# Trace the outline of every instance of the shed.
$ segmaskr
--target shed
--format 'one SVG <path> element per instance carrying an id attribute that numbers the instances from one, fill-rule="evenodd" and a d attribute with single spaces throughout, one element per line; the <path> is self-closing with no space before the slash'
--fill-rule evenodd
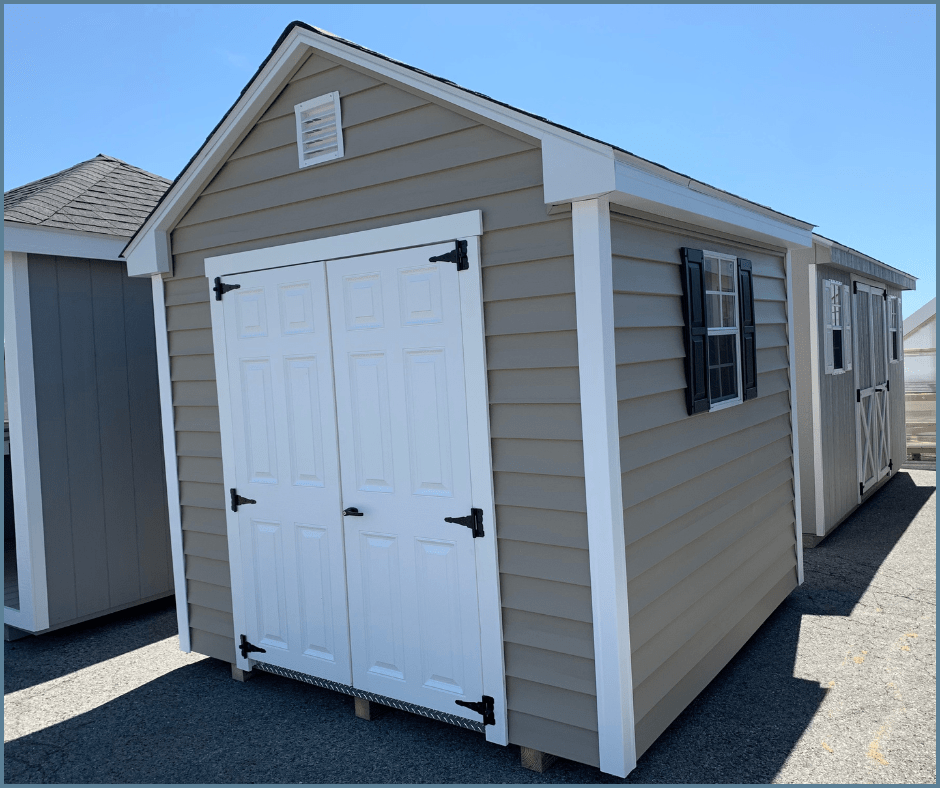
<path id="1" fill-rule="evenodd" d="M 231 662 L 237 679 L 257 668 L 350 694 L 363 714 L 376 701 L 482 732 L 491 743 L 521 745 L 523 762 L 538 769 L 558 755 L 623 776 L 801 580 L 794 446 L 790 250 L 810 246 L 812 226 L 301 23 L 294 22 L 125 249 L 130 275 L 152 277 L 164 413 L 166 455 L 175 566 L 188 579 L 178 593 L 181 647 Z"/>
<path id="2" fill-rule="evenodd" d="M 6 638 L 49 631 L 173 593 L 152 304 L 149 283 L 128 278 L 120 251 L 169 185 L 168 181 L 108 156 L 99 155 L 74 167 L 4 193 L 4 418 L 5 448 L 4 617 Z"/>
<path id="3" fill-rule="evenodd" d="M 916 288 L 916 278 L 851 248 L 814 233 L 812 248 L 796 252 L 794 301 L 796 314 L 797 370 L 800 426 L 803 544 L 814 547 L 897 472 L 905 460 L 904 359 L 901 330 L 902 292 Z"/>
<path id="4" fill-rule="evenodd" d="M 936 461 L 936 298 L 934 298 L 903 321 L 903 349 L 905 369 L 905 404 L 907 447 L 908 457 L 914 461 Z"/>

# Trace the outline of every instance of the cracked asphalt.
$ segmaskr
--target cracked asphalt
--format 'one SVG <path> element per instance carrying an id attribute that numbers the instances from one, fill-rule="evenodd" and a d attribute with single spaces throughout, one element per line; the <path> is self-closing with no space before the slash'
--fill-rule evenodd
<path id="1" fill-rule="evenodd" d="M 43 636 L 4 644 L 4 776 L 7 783 L 656 783 L 936 783 L 936 566 L 935 473 L 923 470 L 902 470 L 886 487 L 816 549 L 804 551 L 805 583 L 791 594 L 732 661 L 648 751 L 625 782 L 601 773 L 597 769 L 561 760 L 543 775 L 521 769 L 518 748 L 489 745 L 478 734 L 393 710 L 371 723 L 354 717 L 352 698 L 265 673 L 244 684 L 232 681 L 227 663 L 178 651 L 172 602 L 155 603 Z"/>

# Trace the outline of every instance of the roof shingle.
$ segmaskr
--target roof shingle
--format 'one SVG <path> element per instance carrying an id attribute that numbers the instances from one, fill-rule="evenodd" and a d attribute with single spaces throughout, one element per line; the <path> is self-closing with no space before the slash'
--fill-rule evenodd
<path id="1" fill-rule="evenodd" d="M 169 180 L 132 166 L 118 159 L 100 154 L 94 158 L 57 173 L 4 193 L 4 220 L 32 225 L 131 238 L 170 185 Z"/>

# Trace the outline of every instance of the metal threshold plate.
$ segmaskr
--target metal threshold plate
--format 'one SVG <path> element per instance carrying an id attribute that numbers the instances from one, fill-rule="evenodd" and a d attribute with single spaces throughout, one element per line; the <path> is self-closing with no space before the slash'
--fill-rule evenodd
<path id="1" fill-rule="evenodd" d="M 306 674 L 261 662 L 254 662 L 253 667 L 263 671 L 300 681 L 379 704 L 482 733 L 486 732 L 482 721 L 475 721 L 429 708 L 405 702 Z"/>

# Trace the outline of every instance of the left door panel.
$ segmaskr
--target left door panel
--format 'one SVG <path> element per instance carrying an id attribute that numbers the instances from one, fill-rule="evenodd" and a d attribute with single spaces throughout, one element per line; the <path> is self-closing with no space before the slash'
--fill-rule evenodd
<path id="1" fill-rule="evenodd" d="M 329 321 L 324 263 L 315 263 L 223 277 L 226 284 L 239 286 L 222 297 L 237 495 L 257 502 L 238 506 L 237 520 L 247 640 L 266 651 L 249 654 L 251 659 L 345 684 L 351 683 L 342 522 Z"/>

